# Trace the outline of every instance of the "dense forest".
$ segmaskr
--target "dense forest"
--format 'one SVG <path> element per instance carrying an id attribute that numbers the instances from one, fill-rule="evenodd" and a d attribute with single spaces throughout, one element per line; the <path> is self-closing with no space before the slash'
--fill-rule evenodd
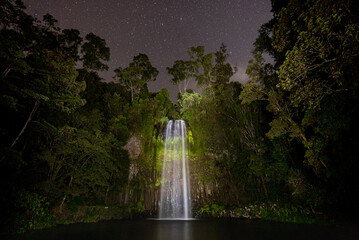
<path id="1" fill-rule="evenodd" d="M 139 54 L 126 66 L 119 66 L 113 74 L 113 82 L 105 82 L 100 76 L 100 71 L 107 71 L 110 52 L 105 40 L 92 33 L 81 33 L 75 29 L 60 29 L 55 18 L 48 14 L 40 20 L 26 14 L 23 1 L 1 0 L 0 13 L 0 100 L 1 109 L 0 128 L 0 198 L 1 220 L 4 231 L 20 232 L 47 227 L 60 223 L 87 222 L 109 219 L 156 216 L 158 206 L 164 145 L 163 132 L 168 120 L 183 119 L 187 123 L 193 209 L 195 217 L 241 217 L 293 222 L 310 222 L 354 217 L 359 211 L 359 161 L 359 80 L 359 18 L 359 9 L 355 0 L 272 1 L 273 18 L 259 29 L 259 35 L 254 43 L 253 56 L 246 71 L 249 79 L 244 85 L 230 80 L 236 70 L 228 61 L 227 47 L 223 44 L 215 53 L 208 53 L 203 46 L 194 46 L 188 49 L 188 58 L 169 63 L 167 69 L 170 79 L 179 89 L 176 103 L 171 102 L 167 88 L 155 93 L 148 92 L 147 83 L 156 80 L 158 72 L 146 54 Z M 188 88 L 190 80 L 204 90 L 199 94 Z"/>

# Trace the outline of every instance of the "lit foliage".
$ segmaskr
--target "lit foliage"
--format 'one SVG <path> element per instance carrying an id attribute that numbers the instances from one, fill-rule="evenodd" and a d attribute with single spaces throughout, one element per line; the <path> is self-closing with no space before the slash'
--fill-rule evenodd
<path id="1" fill-rule="evenodd" d="M 356 206 L 359 164 L 357 160 L 358 130 L 358 64 L 359 30 L 355 1 L 273 1 L 274 18 L 260 28 L 258 37 L 254 45 L 253 57 L 246 72 L 250 80 L 243 85 L 229 80 L 236 70 L 229 64 L 225 44 L 216 53 L 206 53 L 203 46 L 191 47 L 188 52 L 189 60 L 177 60 L 167 69 L 173 83 L 179 86 L 180 92 L 176 106 L 172 105 L 167 88 L 155 93 L 148 92 L 147 83 L 156 79 L 158 72 L 145 54 L 136 55 L 128 67 L 115 69 L 117 83 L 104 83 L 97 71 L 106 70 L 110 54 L 105 41 L 92 33 L 87 34 L 83 42 L 79 30 L 58 28 L 56 19 L 47 13 L 41 22 L 26 14 L 22 2 L 5 0 L 0 8 L 1 23 L 0 38 L 0 102 L 5 118 L 1 118 L 0 155 L 1 185 L 4 195 L 1 199 L 0 206 L 4 213 L 2 217 L 21 231 L 49 226 L 53 220 L 49 209 L 63 217 L 70 211 L 97 204 L 116 205 L 114 209 L 121 208 L 123 216 L 154 209 L 159 185 L 163 154 L 163 131 L 167 121 L 181 117 L 187 122 L 191 171 L 193 176 L 192 190 L 198 209 L 205 214 L 217 216 L 230 215 L 229 207 L 239 216 L 289 221 L 310 222 L 307 217 L 318 212 L 329 213 L 331 209 L 344 209 L 348 206 Z M 186 88 L 191 80 L 204 89 L 201 95 Z M 132 156 L 125 150 L 131 141 L 138 154 Z M 274 62 L 267 64 L 263 54 L 269 54 Z M 86 216 L 84 221 L 93 221 L 94 217 Z M 257 203 L 248 207 L 241 206 L 249 202 Z"/>
<path id="2" fill-rule="evenodd" d="M 357 196 L 352 187 L 357 181 L 352 173 L 343 174 L 343 170 L 350 162 L 355 151 L 352 144 L 348 144 L 345 138 L 351 136 L 357 136 L 357 128 L 353 121 L 358 102 L 357 68 L 353 68 L 358 60 L 358 22 L 355 16 L 357 11 L 354 1 L 310 1 L 303 3 L 295 1 L 274 2 L 275 18 L 260 28 L 260 34 L 255 43 L 254 59 L 249 62 L 247 73 L 251 79 L 245 84 L 240 97 L 243 104 L 252 104 L 260 101 L 266 104 L 266 109 L 273 114 L 273 118 L 269 124 L 270 128 L 266 135 L 273 141 L 284 141 L 289 151 L 287 158 L 292 159 L 288 182 L 296 199 L 301 199 L 301 203 L 312 207 L 321 209 L 331 204 L 337 204 L 338 199 L 325 202 L 326 194 L 321 188 L 343 194 L 347 191 Z M 269 53 L 276 60 L 274 65 L 265 64 L 262 53 Z M 315 177 L 308 174 L 307 169 L 314 173 Z M 293 181 L 293 172 L 297 177 L 298 181 Z M 350 181 L 351 185 L 343 184 Z M 358 165 L 351 165 L 357 169 Z M 350 201 L 348 197 L 345 201 Z"/>

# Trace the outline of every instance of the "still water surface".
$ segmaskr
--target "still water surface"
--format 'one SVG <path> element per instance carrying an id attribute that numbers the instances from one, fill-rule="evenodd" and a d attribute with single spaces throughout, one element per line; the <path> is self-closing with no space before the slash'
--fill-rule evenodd
<path id="1" fill-rule="evenodd" d="M 112 221 L 89 224 L 76 224 L 60 226 L 54 228 L 32 232 L 12 239 L 27 240 L 86 240 L 98 239 L 129 240 L 210 240 L 228 240 L 238 239 L 242 240 L 253 239 L 276 239 L 274 240 L 287 239 L 291 240 L 300 239 L 322 239 L 326 240 L 331 239 L 343 239 L 347 240 L 354 239 L 359 239 L 359 228 L 352 225 L 343 225 L 327 226 L 311 225 L 291 224 L 256 221 L 228 219 L 226 220 L 202 220 L 182 221 L 172 220 L 168 221 L 148 220 L 116 221 Z"/>

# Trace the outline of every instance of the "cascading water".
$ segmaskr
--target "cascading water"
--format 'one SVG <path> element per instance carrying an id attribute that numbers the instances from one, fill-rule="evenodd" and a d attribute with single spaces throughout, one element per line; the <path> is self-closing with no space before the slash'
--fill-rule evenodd
<path id="1" fill-rule="evenodd" d="M 189 171 L 187 157 L 186 158 L 187 149 L 186 126 L 184 120 L 177 120 L 173 121 L 171 120 L 167 123 L 165 137 L 165 150 L 164 154 L 162 175 L 161 196 L 159 207 L 159 217 L 162 218 L 188 219 L 192 217 L 191 205 L 190 186 Z"/>

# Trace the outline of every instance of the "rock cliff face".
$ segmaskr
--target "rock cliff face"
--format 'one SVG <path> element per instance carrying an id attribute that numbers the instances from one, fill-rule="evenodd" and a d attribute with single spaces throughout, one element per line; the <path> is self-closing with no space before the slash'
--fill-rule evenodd
<path id="1" fill-rule="evenodd" d="M 157 168 L 157 164 L 162 165 L 163 157 L 163 153 L 159 156 L 157 151 L 151 151 L 151 156 L 147 156 L 144 148 L 143 137 L 137 133 L 131 136 L 124 147 L 124 149 L 128 151 L 130 159 L 130 164 L 128 174 L 128 184 L 123 194 L 123 204 L 133 204 L 133 206 L 140 206 L 137 210 L 151 212 L 151 215 L 156 215 L 161 195 L 160 194 L 162 171 Z M 188 163 L 191 170 L 190 180 L 191 184 L 191 203 L 194 215 L 197 216 L 199 209 L 204 206 L 209 198 L 218 201 L 223 200 L 220 193 L 224 186 L 217 183 L 215 171 L 213 172 L 208 169 L 204 169 L 209 165 L 204 163 L 212 158 L 219 157 L 212 154 L 208 154 L 205 158 L 200 158 L 193 156 L 188 156 Z"/>
<path id="2" fill-rule="evenodd" d="M 143 139 L 140 134 L 136 133 L 131 136 L 128 140 L 126 144 L 123 149 L 128 151 L 130 162 L 129 170 L 128 175 L 128 183 L 125 191 L 123 197 L 123 203 L 133 207 L 136 212 L 147 215 L 151 216 L 155 216 L 156 214 L 159 196 L 159 189 L 157 185 L 156 187 L 156 182 L 153 178 L 152 174 L 151 164 L 143 164 L 153 157 L 146 156 L 148 155 L 143 148 Z"/>
<path id="3" fill-rule="evenodd" d="M 141 150 L 141 145 L 140 136 L 136 134 L 135 134 L 128 139 L 127 143 L 124 147 L 124 149 L 128 151 L 130 159 L 132 160 L 136 159 L 140 156 L 142 149 Z"/>
<path id="4" fill-rule="evenodd" d="M 135 178 L 139 171 L 139 167 L 136 160 L 138 159 L 141 154 L 142 149 L 141 146 L 140 135 L 136 134 L 129 138 L 125 146 L 124 145 L 124 149 L 128 151 L 130 159 L 131 160 L 130 165 L 128 177 L 128 181 L 130 181 L 134 178 Z"/>

